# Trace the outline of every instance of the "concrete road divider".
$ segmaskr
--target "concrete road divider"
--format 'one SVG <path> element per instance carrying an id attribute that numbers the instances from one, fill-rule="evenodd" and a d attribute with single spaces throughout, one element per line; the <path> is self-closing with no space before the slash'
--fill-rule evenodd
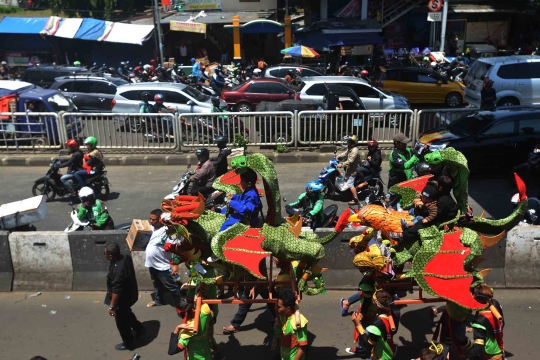
<path id="1" fill-rule="evenodd" d="M 13 291 L 68 291 L 72 289 L 73 277 L 73 271 L 70 248 L 67 234 L 63 232 L 14 232 L 9 235 L 9 246 L 14 269 Z"/>
<path id="2" fill-rule="evenodd" d="M 506 248 L 505 273 L 506 281 L 506 287 L 540 287 L 540 226 L 530 226 L 526 227 L 516 227 L 509 232 L 507 237 Z"/>
<path id="3" fill-rule="evenodd" d="M 8 239 L 9 232 L 5 231 L 0 231 L 0 291 L 11 291 L 13 279 L 13 269 Z"/>
<path id="4" fill-rule="evenodd" d="M 75 291 L 99 291 L 106 290 L 106 278 L 109 266 L 109 261 L 104 255 L 105 245 L 110 242 L 115 242 L 119 244 L 122 254 L 130 254 L 129 249 L 125 240 L 126 236 L 126 231 L 112 230 L 114 231 L 73 232 L 68 234 L 73 270 L 73 282 L 72 289 Z"/>
<path id="5" fill-rule="evenodd" d="M 132 251 L 131 254 L 133 261 L 139 291 L 150 291 L 154 289 L 153 284 L 151 280 L 149 271 L 147 267 L 145 267 L 145 258 L 146 254 L 145 251 Z M 125 238 L 124 239 L 124 243 L 126 243 Z M 182 264 L 181 267 L 185 267 Z"/>

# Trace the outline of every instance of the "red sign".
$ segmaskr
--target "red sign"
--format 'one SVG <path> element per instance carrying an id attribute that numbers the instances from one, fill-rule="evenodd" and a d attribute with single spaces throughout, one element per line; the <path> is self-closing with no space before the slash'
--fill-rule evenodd
<path id="1" fill-rule="evenodd" d="M 428 5 L 428 10 L 431 12 L 437 12 L 441 10 L 443 6 L 443 0 L 429 0 Z"/>

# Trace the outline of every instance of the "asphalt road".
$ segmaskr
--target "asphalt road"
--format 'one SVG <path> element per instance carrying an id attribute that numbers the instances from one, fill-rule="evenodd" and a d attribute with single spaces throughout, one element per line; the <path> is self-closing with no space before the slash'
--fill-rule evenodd
<path id="1" fill-rule="evenodd" d="M 108 178 L 112 185 L 110 196 L 106 204 L 116 226 L 129 225 L 133 219 L 146 218 L 151 210 L 160 206 L 161 199 L 171 192 L 173 187 L 185 171 L 185 166 L 117 166 L 108 168 Z M 481 178 L 472 178 L 469 185 L 470 203 L 478 215 L 485 209 L 487 217 L 500 218 L 507 216 L 512 210 L 509 199 L 516 191 L 515 186 L 504 178 L 490 177 L 486 175 Z M 0 204 L 21 200 L 32 196 L 31 189 L 35 180 L 45 175 L 47 168 L 43 167 L 0 167 L 0 176 L 3 185 L 0 194 Z M 276 164 L 282 199 L 286 199 L 288 203 L 293 202 L 304 189 L 306 182 L 315 179 L 320 171 L 328 163 L 303 163 L 301 164 Z M 60 198 L 48 203 L 48 210 L 46 220 L 34 224 L 37 230 L 56 231 L 65 229 L 70 220 L 69 215 L 71 208 L 69 204 L 69 198 Z M 324 205 L 338 204 L 340 211 L 346 210 L 347 206 L 346 202 L 335 202 L 327 200 Z M 388 174 L 388 163 L 384 161 L 382 176 L 386 184 Z M 537 195 L 531 190 L 530 195 Z"/>
<path id="2" fill-rule="evenodd" d="M 73 359 L 82 360 L 109 359 L 128 360 L 136 352 L 145 360 L 169 359 L 167 351 L 170 334 L 180 322 L 173 308 L 168 306 L 147 309 L 146 304 L 151 300 L 150 294 L 141 292 L 139 301 L 133 307 L 134 312 L 147 329 L 147 336 L 140 341 L 135 351 L 117 352 L 113 346 L 121 342 L 113 320 L 107 313 L 107 306 L 103 305 L 104 292 L 59 292 L 30 297 L 31 293 L 0 293 L 0 347 L 2 360 L 26 360 L 38 354 L 48 359 Z M 302 313 L 307 317 L 310 347 L 308 360 L 354 359 L 343 350 L 353 345 L 353 327 L 349 317 L 340 317 L 339 299 L 353 294 L 341 291 L 330 291 L 326 294 L 309 297 L 305 296 L 300 306 Z M 540 316 L 540 290 L 497 290 L 495 296 L 504 307 L 505 329 L 504 336 L 507 358 L 516 360 L 537 359 L 538 320 Z M 272 332 L 271 318 L 264 305 L 254 305 L 239 333 L 229 336 L 223 335 L 220 330 L 227 325 L 237 309 L 236 305 L 221 305 L 214 333 L 222 353 L 230 360 L 270 359 L 270 347 Z M 403 309 L 398 332 L 393 341 L 400 347 L 396 360 L 408 360 L 416 357 L 424 342 L 432 339 L 434 324 L 429 315 L 429 305 L 411 305 Z M 460 358 L 456 353 L 452 359 Z M 180 353 L 176 358 L 184 357 Z"/>

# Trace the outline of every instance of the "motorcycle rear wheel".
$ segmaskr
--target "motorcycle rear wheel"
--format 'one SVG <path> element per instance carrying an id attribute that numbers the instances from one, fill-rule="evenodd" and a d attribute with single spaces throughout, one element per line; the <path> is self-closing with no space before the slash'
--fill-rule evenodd
<path id="1" fill-rule="evenodd" d="M 32 188 L 32 192 L 33 196 L 36 196 L 43 195 L 46 197 L 46 201 L 49 202 L 55 199 L 56 195 L 56 190 L 46 181 L 39 181 L 34 184 Z"/>
<path id="2" fill-rule="evenodd" d="M 91 184 L 97 199 L 98 198 L 104 201 L 108 200 L 108 199 L 110 192 L 110 188 L 108 182 L 103 181 L 105 182 L 98 182 Z"/>

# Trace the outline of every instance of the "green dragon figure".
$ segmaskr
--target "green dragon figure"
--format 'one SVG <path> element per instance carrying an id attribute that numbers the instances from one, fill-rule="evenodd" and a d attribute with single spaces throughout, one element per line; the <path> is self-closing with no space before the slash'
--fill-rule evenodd
<path id="1" fill-rule="evenodd" d="M 299 290 L 312 294 L 324 291 L 324 285 L 316 264 L 324 255 L 324 245 L 334 239 L 347 226 L 348 210 L 339 219 L 334 232 L 322 238 L 311 232 L 301 232 L 302 218 L 296 218 L 286 222 L 281 216 L 281 197 L 276 173 L 271 161 L 262 154 L 253 154 L 232 159 L 233 170 L 217 179 L 212 186 L 216 189 L 228 193 L 241 193 L 239 174 L 246 168 L 250 168 L 259 173 L 262 179 L 268 205 L 266 220 L 261 228 L 252 228 L 240 222 L 221 232 L 219 230 L 226 219 L 224 215 L 204 209 L 204 199 L 200 197 L 179 196 L 174 200 L 163 200 L 162 207 L 169 215 L 162 219 L 171 231 L 189 237 L 190 241 L 182 247 L 169 247 L 170 250 L 190 261 L 213 254 L 235 272 L 240 267 L 259 279 L 265 279 L 259 268 L 261 261 L 269 255 L 288 261 L 298 260 L 306 264 L 305 271 L 310 273 L 309 279 L 314 281 L 316 289 L 308 289 L 304 277 Z M 199 279 L 208 285 L 214 279 Z"/>

